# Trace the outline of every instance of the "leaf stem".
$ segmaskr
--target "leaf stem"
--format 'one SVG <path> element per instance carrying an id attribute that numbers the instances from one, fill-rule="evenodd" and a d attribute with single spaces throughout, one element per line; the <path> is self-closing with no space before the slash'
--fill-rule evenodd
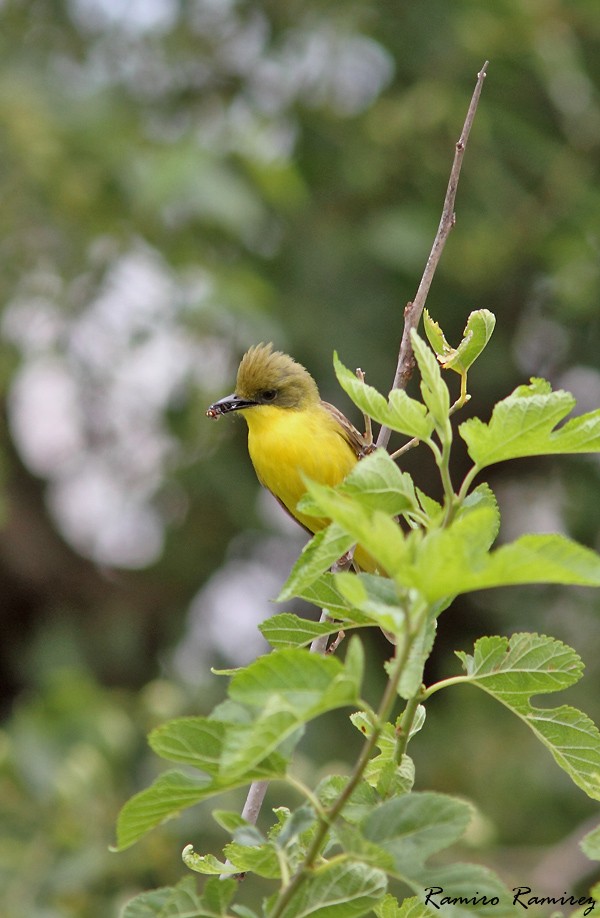
<path id="1" fill-rule="evenodd" d="M 421 695 L 422 701 L 427 699 L 436 692 L 447 687 L 460 684 L 467 683 L 471 681 L 468 676 L 460 675 L 459 676 L 451 677 L 440 681 L 433 684 L 427 688 L 423 687 Z"/>

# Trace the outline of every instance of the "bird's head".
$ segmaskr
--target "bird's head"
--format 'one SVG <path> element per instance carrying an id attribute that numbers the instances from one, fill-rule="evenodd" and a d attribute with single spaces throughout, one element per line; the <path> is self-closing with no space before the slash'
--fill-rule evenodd
<path id="1" fill-rule="evenodd" d="M 238 369 L 235 392 L 211 405 L 207 411 L 207 415 L 213 418 L 235 410 L 246 410 L 255 406 L 268 405 L 284 408 L 300 410 L 320 400 L 317 384 L 307 370 L 285 353 L 273 350 L 272 344 L 260 344 L 250 348 L 243 357 Z"/>

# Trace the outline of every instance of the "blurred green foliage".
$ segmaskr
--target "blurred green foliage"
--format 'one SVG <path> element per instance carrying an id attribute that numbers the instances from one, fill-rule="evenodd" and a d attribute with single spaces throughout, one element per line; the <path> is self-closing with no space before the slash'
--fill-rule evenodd
<path id="1" fill-rule="evenodd" d="M 333 380 L 332 351 L 384 391 L 393 377 L 404 304 L 413 296 L 436 229 L 453 152 L 477 72 L 486 58 L 490 64 L 458 191 L 457 218 L 427 305 L 451 341 L 458 340 L 469 311 L 488 306 L 499 317 L 495 335 L 471 381 L 471 411 L 487 419 L 493 403 L 535 373 L 574 392 L 584 411 L 600 403 L 600 21 L 596 0 L 542 0 L 378 2 L 160 0 L 128 4 L 104 0 L 6 1 L 0 9 L 0 195 L 1 394 L 2 398 L 0 576 L 3 627 L 0 674 L 3 707 L 0 871 L 10 878 L 10 918 L 112 914 L 129 892 L 177 879 L 180 832 L 152 839 L 145 850 L 118 857 L 107 852 L 117 806 L 147 779 L 145 686 L 161 675 L 178 680 L 170 650 L 181 641 L 191 600 L 226 558 L 240 571 L 266 528 L 240 425 L 207 422 L 204 405 L 231 390 L 238 357 L 249 344 L 271 339 L 309 366 L 327 398 L 351 410 Z M 590 812 L 539 751 L 527 750 L 527 769 L 522 769 L 524 736 L 474 699 L 459 710 L 439 706 L 439 727 L 416 753 L 420 784 L 471 795 L 492 824 L 485 843 L 549 846 L 570 832 Z M 433 665 L 442 675 L 457 669 L 451 654 L 483 633 L 544 629 L 576 647 L 589 667 L 581 705 L 599 720 L 597 598 L 587 591 L 512 590 L 462 603 L 445 623 Z M 508 532 L 554 528 L 599 547 L 600 469 L 584 459 L 513 463 L 510 474 L 490 472 Z M 205 677 L 212 658 L 227 654 L 200 622 L 207 658 L 198 661 L 198 679 Z M 405 464 L 426 489 L 431 470 L 414 451 Z M 327 720 L 328 748 L 343 748 L 348 727 Z M 305 742 L 310 755 L 322 766 L 324 752 L 317 736 Z M 470 747 L 474 763 L 468 774 L 452 753 Z M 193 694 L 179 705 L 197 711 L 205 703 Z"/>

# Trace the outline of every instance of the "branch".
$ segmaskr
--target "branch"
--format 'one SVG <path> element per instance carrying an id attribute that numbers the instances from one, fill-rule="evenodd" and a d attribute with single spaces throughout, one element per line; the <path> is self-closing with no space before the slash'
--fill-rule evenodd
<path id="1" fill-rule="evenodd" d="M 414 367 L 414 358 L 411 337 L 412 330 L 418 327 L 435 272 L 448 236 L 455 223 L 454 205 L 464 153 L 477 108 L 485 77 L 488 61 L 486 61 L 478 74 L 477 80 L 460 137 L 456 144 L 454 159 L 450 175 L 438 230 L 414 300 L 408 303 L 404 312 L 404 326 L 395 378 L 392 389 L 405 389 L 412 375 Z M 377 446 L 386 448 L 392 432 L 385 425 L 381 427 L 377 441 Z"/>
<path id="2" fill-rule="evenodd" d="M 417 328 L 422 314 L 430 287 L 447 238 L 455 222 L 454 207 L 456 193 L 464 152 L 479 100 L 488 62 L 486 61 L 481 69 L 456 149 L 440 222 L 430 255 L 414 300 L 406 306 L 404 317 L 405 321 L 396 374 L 393 388 L 405 388 L 412 374 L 414 363 L 412 344 L 410 335 L 413 328 Z M 257 820 L 268 785 L 268 781 L 256 781 L 251 784 L 242 814 L 247 821 L 255 824 Z M 327 637 L 315 639 L 309 650 L 314 653 L 326 653 Z M 383 426 L 379 432 L 377 446 L 387 447 L 391 432 L 387 427 Z M 327 611 L 323 610 L 321 620 L 329 619 Z M 344 563 L 344 558 L 337 563 Z"/>

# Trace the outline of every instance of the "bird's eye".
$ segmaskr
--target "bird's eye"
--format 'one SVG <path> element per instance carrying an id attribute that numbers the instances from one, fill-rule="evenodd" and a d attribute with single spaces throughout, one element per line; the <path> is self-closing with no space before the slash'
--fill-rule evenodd
<path id="1" fill-rule="evenodd" d="M 261 396 L 261 400 L 268 402 L 272 401 L 276 398 L 277 394 L 277 389 L 268 389 L 262 391 Z"/>

